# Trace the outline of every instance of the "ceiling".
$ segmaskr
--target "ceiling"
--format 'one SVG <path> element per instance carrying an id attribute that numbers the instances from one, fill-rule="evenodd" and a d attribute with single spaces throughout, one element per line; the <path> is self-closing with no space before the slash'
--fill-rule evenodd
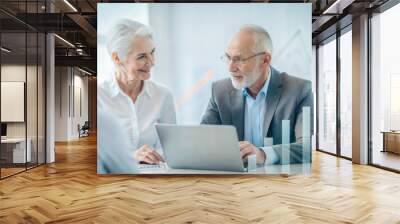
<path id="1" fill-rule="evenodd" d="M 13 49 L 14 55 L 25 54 L 25 39 L 24 35 L 26 28 L 30 32 L 54 32 L 59 36 L 55 40 L 56 65 L 69 66 L 78 66 L 96 74 L 96 39 L 97 17 L 96 4 L 101 2 L 180 2 L 179 0 L 171 1 L 131 1 L 127 0 L 123 1 L 77 0 L 47 0 L 47 6 L 45 0 L 1 0 L 0 5 L 0 24 L 2 32 L 2 46 Z M 312 3 L 312 30 L 313 44 L 316 44 L 336 32 L 337 27 L 345 26 L 351 23 L 352 17 L 364 12 L 378 7 L 389 0 L 338 0 L 336 4 L 334 0 L 273 0 L 261 1 L 257 0 L 245 1 L 230 1 L 233 2 L 258 2 L 281 3 Z M 28 54 L 34 53 L 37 45 L 35 41 L 31 42 L 32 35 L 27 38 L 28 47 L 27 50 Z M 197 2 L 217 2 L 219 1 L 198 0 Z"/>

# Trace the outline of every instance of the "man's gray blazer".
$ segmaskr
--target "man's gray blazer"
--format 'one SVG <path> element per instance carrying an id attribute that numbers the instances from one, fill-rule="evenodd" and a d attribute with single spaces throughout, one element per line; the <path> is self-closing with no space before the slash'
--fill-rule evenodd
<path id="1" fill-rule="evenodd" d="M 303 127 L 302 110 L 303 107 L 310 107 L 310 126 L 311 134 L 313 131 L 313 96 L 310 81 L 305 80 L 291 76 L 286 73 L 281 73 L 272 67 L 270 81 L 266 97 L 266 106 L 264 122 L 263 137 L 273 137 L 274 149 L 279 158 L 278 163 L 281 163 L 282 151 L 281 142 L 282 144 L 282 120 L 290 120 L 290 155 L 290 163 L 311 162 L 311 145 L 309 149 L 303 149 L 303 140 L 302 131 Z M 244 125 L 245 99 L 242 91 L 234 88 L 230 78 L 226 78 L 212 83 L 212 95 L 207 108 L 202 118 L 201 124 L 235 125 L 237 131 L 238 137 L 241 142 L 244 138 Z M 308 161 L 303 161 L 303 150 L 308 150 L 309 156 Z"/>

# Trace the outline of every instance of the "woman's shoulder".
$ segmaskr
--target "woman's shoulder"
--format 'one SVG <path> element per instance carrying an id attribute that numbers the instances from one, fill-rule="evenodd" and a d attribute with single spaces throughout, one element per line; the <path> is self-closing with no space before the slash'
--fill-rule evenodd
<path id="1" fill-rule="evenodd" d="M 98 79 L 97 92 L 98 100 L 108 100 L 112 98 L 118 94 L 118 90 L 115 85 L 114 80 L 110 78 L 107 79 L 99 80 Z"/>
<path id="2" fill-rule="evenodd" d="M 99 90 L 100 89 L 107 90 L 111 88 L 112 79 L 111 78 L 108 78 L 104 79 L 98 80 L 97 86 Z"/>

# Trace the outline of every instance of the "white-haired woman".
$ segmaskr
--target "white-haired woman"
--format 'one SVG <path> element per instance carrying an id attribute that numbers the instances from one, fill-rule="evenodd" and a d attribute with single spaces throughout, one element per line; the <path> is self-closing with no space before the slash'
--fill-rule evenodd
<path id="1" fill-rule="evenodd" d="M 155 63 L 155 48 L 153 40 L 153 35 L 147 26 L 135 21 L 125 19 L 118 21 L 109 34 L 108 39 L 107 48 L 115 67 L 115 73 L 111 79 L 107 80 L 99 85 L 98 102 L 98 108 L 111 114 L 115 117 L 126 135 L 132 147 L 132 155 L 136 161 L 154 164 L 164 160 L 161 155 L 160 145 L 154 125 L 156 123 L 176 123 L 176 117 L 174 103 L 171 92 L 165 87 L 153 81 L 149 80 L 151 69 Z M 101 130 L 107 132 L 113 136 L 113 130 Z"/>

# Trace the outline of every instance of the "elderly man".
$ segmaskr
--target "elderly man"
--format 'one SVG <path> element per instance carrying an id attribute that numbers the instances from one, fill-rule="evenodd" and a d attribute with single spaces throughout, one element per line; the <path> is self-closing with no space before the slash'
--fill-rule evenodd
<path id="1" fill-rule="evenodd" d="M 272 164 L 281 163 L 283 147 L 279 146 L 282 142 L 282 120 L 290 120 L 290 141 L 294 147 L 290 147 L 290 163 L 302 162 L 302 107 L 310 107 L 313 112 L 313 97 L 311 87 L 311 82 L 282 73 L 270 66 L 272 58 L 272 42 L 268 32 L 261 27 L 254 25 L 245 25 L 237 32 L 230 41 L 225 53 L 221 58 L 228 66 L 231 77 L 217 81 L 212 84 L 212 95 L 207 108 L 202 118 L 201 124 L 235 125 L 237 131 L 242 159 L 252 154 L 256 154 L 257 164 Z M 274 147 L 264 147 L 264 141 L 266 137 L 273 138 Z"/>

